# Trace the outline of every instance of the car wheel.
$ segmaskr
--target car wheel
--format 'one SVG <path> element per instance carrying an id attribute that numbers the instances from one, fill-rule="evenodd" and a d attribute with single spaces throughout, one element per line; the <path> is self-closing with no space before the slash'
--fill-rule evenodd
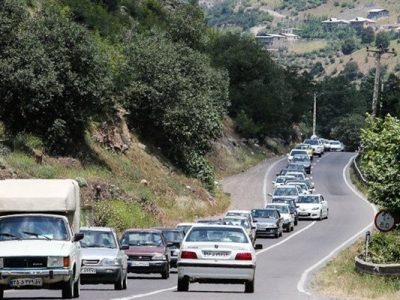
<path id="1" fill-rule="evenodd" d="M 294 231 L 294 225 L 292 225 L 290 231 Z"/>
<path id="2" fill-rule="evenodd" d="M 329 211 L 330 210 L 327 210 L 326 219 L 328 219 Z"/>
<path id="3" fill-rule="evenodd" d="M 69 281 L 64 283 L 62 289 L 62 298 L 65 299 L 72 299 L 74 295 L 74 288 L 75 290 L 74 281 L 74 275 L 72 275 Z"/>
<path id="4" fill-rule="evenodd" d="M 182 277 L 184 278 L 178 278 L 177 291 L 188 291 L 189 289 L 189 279 L 186 277 Z"/>
<path id="5" fill-rule="evenodd" d="M 3 299 L 4 297 L 4 290 L 2 289 L 0 289 L 0 299 Z"/>
<path id="6" fill-rule="evenodd" d="M 283 228 L 280 232 L 279 236 L 282 237 L 283 233 Z"/>
<path id="7" fill-rule="evenodd" d="M 322 155 L 322 153 L 320 153 L 319 152 L 318 157 L 321 157 Z"/>
<path id="8" fill-rule="evenodd" d="M 80 296 L 80 278 L 78 278 L 78 279 L 74 284 L 74 293 L 73 298 L 79 298 Z"/>
<path id="9" fill-rule="evenodd" d="M 295 226 L 299 225 L 298 224 L 298 217 L 296 217 L 294 223 Z"/>
<path id="10" fill-rule="evenodd" d="M 127 289 L 128 275 L 126 272 L 123 283 L 123 289 L 126 290 Z"/>
<path id="11" fill-rule="evenodd" d="M 124 282 L 123 273 L 121 269 L 120 275 L 117 281 L 114 285 L 114 289 L 117 290 L 122 290 L 123 288 L 123 280 Z"/>
<path id="12" fill-rule="evenodd" d="M 322 221 L 323 219 L 322 209 L 320 212 L 319 221 Z"/>
<path id="13" fill-rule="evenodd" d="M 162 279 L 168 279 L 169 277 L 169 265 L 168 263 L 164 271 L 161 273 Z"/>
<path id="14" fill-rule="evenodd" d="M 245 282 L 245 293 L 254 293 L 254 282 L 255 284 L 254 278 L 253 280 Z"/>

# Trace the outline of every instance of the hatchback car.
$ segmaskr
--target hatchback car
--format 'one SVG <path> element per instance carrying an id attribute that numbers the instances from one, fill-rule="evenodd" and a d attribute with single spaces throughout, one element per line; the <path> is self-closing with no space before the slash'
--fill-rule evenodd
<path id="1" fill-rule="evenodd" d="M 170 267 L 175 268 L 180 251 L 180 246 L 183 239 L 185 235 L 183 231 L 183 230 L 176 228 L 155 228 L 161 231 L 163 235 L 165 240 L 167 241 L 169 253 L 170 253 Z"/>
<path id="2" fill-rule="evenodd" d="M 282 224 L 284 230 L 285 228 L 287 232 L 289 232 L 294 230 L 294 223 L 295 219 L 293 215 L 292 215 L 288 204 L 284 203 L 268 203 L 265 208 L 270 208 L 278 210 L 282 219 Z"/>
<path id="3" fill-rule="evenodd" d="M 124 232 L 121 241 L 121 245 L 128 248 L 124 251 L 128 256 L 128 273 L 137 273 L 146 274 L 157 273 L 161 274 L 162 278 L 165 279 L 169 278 L 169 272 L 170 258 L 168 249 L 168 245 L 160 230 L 152 229 L 129 229 Z"/>
<path id="4" fill-rule="evenodd" d="M 299 218 L 304 218 L 317 219 L 321 220 L 324 218 L 328 219 L 329 210 L 327 201 L 325 200 L 323 196 L 319 194 L 313 195 L 302 195 L 299 197 L 297 202 Z"/>
<path id="5" fill-rule="evenodd" d="M 256 237 L 263 236 L 273 236 L 276 238 L 282 236 L 283 230 L 283 220 L 278 210 L 270 208 L 266 208 L 264 209 L 253 209 L 252 212 L 253 217 L 257 225 L 256 232 Z"/>
<path id="6" fill-rule="evenodd" d="M 289 163 L 292 162 L 294 156 L 297 155 L 304 155 L 308 157 L 308 153 L 307 150 L 299 149 L 292 149 L 287 155 L 288 157 L 288 161 Z"/>
<path id="7" fill-rule="evenodd" d="M 209 283 L 218 283 L 245 284 L 245 293 L 254 293 L 254 286 L 256 262 L 256 253 L 249 237 L 241 226 L 216 225 L 206 225 L 201 224 L 193 226 L 186 236 L 182 243 L 180 256 L 178 262 L 178 274 L 177 291 L 188 291 L 190 282 Z M 257 250 L 263 247 L 260 245 L 256 246 Z"/>
<path id="8" fill-rule="evenodd" d="M 273 198 L 271 199 L 278 198 L 285 198 L 292 199 L 296 201 L 301 192 L 301 191 L 298 187 L 290 185 L 281 185 L 283 186 L 279 186 L 273 190 L 272 194 L 268 194 Z"/>
<path id="9" fill-rule="evenodd" d="M 107 227 L 82 227 L 80 232 L 84 234 L 84 239 L 80 241 L 82 257 L 82 264 L 80 274 L 80 280 L 81 284 L 114 284 L 114 288 L 117 290 L 127 289 L 127 257 L 123 250 L 120 247 L 114 230 Z"/>

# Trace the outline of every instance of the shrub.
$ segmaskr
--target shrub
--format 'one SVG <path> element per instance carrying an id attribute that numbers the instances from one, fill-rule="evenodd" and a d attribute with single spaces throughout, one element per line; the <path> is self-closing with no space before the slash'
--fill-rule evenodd
<path id="1" fill-rule="evenodd" d="M 378 232 L 373 234 L 369 248 L 369 253 L 374 263 L 381 263 L 385 264 L 394 263 L 400 263 L 400 247 L 398 246 L 400 242 L 400 238 L 399 231 L 398 230 L 388 233 Z"/>

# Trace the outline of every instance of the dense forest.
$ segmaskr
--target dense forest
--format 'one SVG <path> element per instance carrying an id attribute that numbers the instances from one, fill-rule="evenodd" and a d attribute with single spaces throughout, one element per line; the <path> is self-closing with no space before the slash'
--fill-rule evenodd
<path id="1" fill-rule="evenodd" d="M 315 82 L 312 75 L 278 65 L 253 37 L 239 32 L 227 32 L 208 27 L 202 10 L 195 1 L 117 0 L 28 0 L 24 1 L 0 0 L 0 119 L 8 136 L 31 135 L 42 140 L 48 153 L 73 155 L 84 141 L 84 134 L 90 125 L 114 121 L 119 110 L 125 109 L 129 127 L 155 146 L 169 159 L 188 174 L 201 179 L 211 189 L 214 183 L 214 173 L 205 156 L 210 149 L 210 143 L 222 134 L 224 118 L 228 115 L 235 121 L 238 132 L 247 138 L 257 138 L 262 144 L 267 137 L 279 138 L 282 142 L 288 144 L 300 139 L 298 127 L 304 136 L 310 134 L 313 92 L 318 91 L 318 132 L 325 137 L 340 138 L 349 146 L 356 148 L 365 113 L 370 109 L 372 77 L 366 78 L 361 85 L 356 85 L 343 75 Z M 398 79 L 392 78 L 392 87 L 383 98 L 381 112 L 399 113 L 399 94 Z"/>

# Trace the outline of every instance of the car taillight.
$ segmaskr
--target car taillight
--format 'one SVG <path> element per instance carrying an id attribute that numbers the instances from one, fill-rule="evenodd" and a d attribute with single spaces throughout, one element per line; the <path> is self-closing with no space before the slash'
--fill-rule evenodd
<path id="1" fill-rule="evenodd" d="M 252 260 L 252 254 L 248 252 L 243 252 L 245 253 L 237 253 L 236 258 L 235 256 L 235 260 Z"/>
<path id="2" fill-rule="evenodd" d="M 63 265 L 66 269 L 67 268 L 70 266 L 70 258 L 68 257 L 64 257 L 63 260 Z"/>
<path id="3" fill-rule="evenodd" d="M 197 255 L 196 252 L 190 251 L 182 251 L 181 254 L 181 259 L 197 259 Z"/>

